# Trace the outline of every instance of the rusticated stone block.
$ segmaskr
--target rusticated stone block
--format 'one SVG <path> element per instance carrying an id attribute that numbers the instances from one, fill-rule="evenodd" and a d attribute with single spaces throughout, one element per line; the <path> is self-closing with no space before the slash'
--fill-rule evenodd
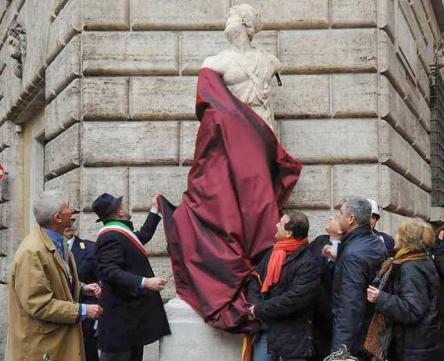
<path id="1" fill-rule="evenodd" d="M 444 218 L 444 207 L 432 207 L 431 210 L 431 215 L 430 220 L 433 221 L 442 221 Z"/>
<path id="2" fill-rule="evenodd" d="M 186 31 L 181 33 L 181 55 L 180 66 L 182 74 L 193 75 L 197 73 L 206 57 L 213 56 L 224 50 L 229 46 L 222 31 Z M 254 38 L 253 43 L 257 48 L 277 56 L 277 41 L 278 33 L 275 31 L 260 31 Z"/>
<path id="3" fill-rule="evenodd" d="M 407 174 L 406 175 L 407 178 L 417 185 L 421 185 L 422 181 L 422 174 L 423 162 L 425 162 L 413 147 L 409 147 L 408 155 L 409 157 L 409 169 Z"/>
<path id="4" fill-rule="evenodd" d="M 135 168 L 130 168 L 129 173 L 129 189 L 130 209 L 134 211 L 148 211 L 150 207 L 150 201 L 152 196 L 160 191 L 170 202 L 177 205 L 181 202 L 182 194 L 186 189 L 187 182 L 187 178 L 190 168 L 188 167 L 179 167 L 175 166 L 171 167 L 157 166 L 159 167 Z"/>
<path id="5" fill-rule="evenodd" d="M 61 132 L 80 120 L 81 116 L 80 115 L 81 99 L 80 94 L 80 80 L 76 79 L 67 87 L 50 103 L 46 107 L 47 120 L 45 130 L 45 135 L 47 139 L 51 139 Z"/>
<path id="6" fill-rule="evenodd" d="M 45 145 L 45 176 L 57 175 L 79 166 L 80 164 L 80 124 L 75 124 L 73 125 L 51 141 Z"/>
<path id="7" fill-rule="evenodd" d="M 331 4 L 332 18 L 332 26 L 337 27 L 361 27 L 376 26 L 377 22 L 377 5 L 376 7 L 377 0 L 333 0 Z"/>
<path id="8" fill-rule="evenodd" d="M 311 165 L 305 165 L 302 171 L 302 175 L 295 187 L 295 188 L 286 205 L 289 208 L 294 207 L 298 208 L 319 209 L 330 209 L 331 203 L 331 180 L 330 182 L 331 174 L 331 166 Z"/>
<path id="9" fill-rule="evenodd" d="M 283 87 L 276 87 L 273 89 L 272 100 L 273 108 L 277 117 L 290 118 L 320 117 L 319 118 L 327 117 L 329 113 L 329 82 L 328 75 L 290 75 L 286 76 L 282 76 Z M 311 92 L 306 90 L 311 88 Z"/>
<path id="10" fill-rule="evenodd" d="M 380 156 L 380 162 L 389 166 L 404 175 L 408 173 L 409 167 L 409 153 L 412 148 L 404 138 L 391 126 L 385 121 L 381 119 L 379 148 Z"/>
<path id="11" fill-rule="evenodd" d="M 421 156 L 427 160 L 430 160 L 430 137 L 426 130 L 424 129 L 419 121 L 415 119 L 415 125 L 414 130 L 415 134 L 414 139 L 414 146 L 421 155 Z"/>
<path id="12" fill-rule="evenodd" d="M 9 275 L 10 263 L 12 259 L 12 257 L 0 257 L 0 285 L 8 283 L 9 277 Z"/>
<path id="13" fill-rule="evenodd" d="M 400 133 L 409 141 L 413 142 L 415 138 L 415 125 L 416 121 L 414 115 L 405 103 L 394 87 L 393 87 L 386 77 L 380 77 L 380 90 L 381 94 L 380 99 L 380 116 L 385 119 Z"/>
<path id="14" fill-rule="evenodd" d="M 180 162 L 183 164 L 191 164 L 194 158 L 194 153 L 197 133 L 200 125 L 200 121 L 180 121 Z"/>
<path id="15" fill-rule="evenodd" d="M 325 120 L 311 119 L 309 120 L 285 120 L 281 122 L 282 134 L 282 142 L 292 155 L 306 164 L 321 163 L 339 163 L 355 161 L 368 162 L 374 162 L 378 161 L 378 119 L 331 119 Z M 353 138 L 353 142 L 349 141 Z"/>
<path id="16" fill-rule="evenodd" d="M 417 90 L 413 86 L 411 81 L 407 77 L 404 66 L 395 51 L 394 45 L 385 32 L 380 32 L 380 45 L 379 62 L 380 72 L 387 77 L 412 110 L 416 113 L 419 108 L 419 98 Z"/>
<path id="17" fill-rule="evenodd" d="M 130 122 L 126 123 L 104 122 L 96 123 L 88 122 L 84 123 L 83 140 L 83 157 L 85 166 L 122 165 L 174 164 L 178 164 L 178 130 L 179 126 L 177 121 L 154 121 L 150 122 Z"/>
<path id="18" fill-rule="evenodd" d="M 92 211 L 92 204 L 95 199 L 103 193 L 109 193 L 116 197 L 123 196 L 124 198 L 124 202 L 128 202 L 128 167 L 91 168 L 85 167 L 82 172 L 81 210 L 86 211 Z"/>
<path id="19" fill-rule="evenodd" d="M 50 29 L 48 35 L 47 62 L 50 63 L 70 40 L 78 33 L 82 30 L 81 9 L 81 1 L 73 0 L 75 1 L 69 1 L 50 25 Z"/>
<path id="20" fill-rule="evenodd" d="M 234 0 L 233 4 L 247 3 L 252 5 L 261 15 L 266 28 L 281 29 L 315 28 L 328 27 L 328 1 L 322 0 L 300 0 L 296 1 L 280 0 L 276 0 L 271 3 L 265 0 Z"/>
<path id="21" fill-rule="evenodd" d="M 329 217 L 333 216 L 337 214 L 337 210 L 332 209 L 330 210 L 303 210 L 309 220 L 310 226 L 308 240 L 313 241 L 317 236 L 322 235 L 327 233 L 324 228 L 329 218 Z"/>
<path id="22" fill-rule="evenodd" d="M 229 0 L 214 1 L 190 0 L 186 1 L 174 0 L 162 3 L 161 7 L 156 0 L 131 0 L 131 10 L 132 28 L 137 30 L 144 29 L 218 29 L 222 29 L 225 23 L 225 19 L 229 6 Z"/>
<path id="23" fill-rule="evenodd" d="M 12 123 L 11 121 L 5 121 L 0 127 L 0 148 L 3 149 L 9 147 L 13 144 L 14 135 Z"/>
<path id="24" fill-rule="evenodd" d="M 426 100 L 422 97 L 420 97 L 419 106 L 418 112 L 419 112 L 420 117 L 419 119 L 422 125 L 427 132 L 431 132 L 431 112 L 428 104 Z"/>
<path id="25" fill-rule="evenodd" d="M 10 224 L 10 206 L 9 202 L 5 202 L 0 204 L 0 229 L 4 229 L 9 228 Z"/>
<path id="26" fill-rule="evenodd" d="M 158 224 L 156 231 L 153 236 L 153 237 L 145 246 L 148 252 L 149 256 L 164 256 L 168 255 L 167 248 L 167 244 L 164 232 L 163 221 Z M 148 216 L 148 212 L 132 212 L 132 217 L 131 219 L 133 223 L 136 230 L 139 230 L 143 225 Z M 149 203 L 149 199 L 147 199 L 147 203 Z"/>
<path id="27" fill-rule="evenodd" d="M 45 190 L 56 190 L 63 191 L 67 197 L 72 207 L 79 209 L 80 203 L 80 168 L 75 168 L 77 169 L 72 170 L 46 182 L 45 183 Z"/>
<path id="28" fill-rule="evenodd" d="M 374 71 L 377 67 L 377 30 L 373 29 L 343 29 L 339 30 L 327 30 L 281 31 L 279 34 L 279 45 L 280 51 L 279 58 L 283 64 L 285 71 L 298 73 L 315 72 L 348 71 Z"/>
<path id="29" fill-rule="evenodd" d="M 195 77 L 137 77 L 135 78 L 130 78 L 130 115 L 131 119 L 193 119 L 195 116 L 195 92 L 197 80 Z"/>
<path id="30" fill-rule="evenodd" d="M 333 206 L 338 207 L 343 199 L 349 196 L 360 196 L 373 199 L 378 202 L 380 202 L 379 189 L 379 170 L 380 166 L 376 164 L 348 164 L 346 165 L 337 165 L 333 166 Z"/>
<path id="31" fill-rule="evenodd" d="M 386 32 L 390 37 L 393 41 L 395 37 L 395 8 L 393 0 L 378 0 L 377 6 L 378 10 L 378 27 Z"/>
<path id="32" fill-rule="evenodd" d="M 83 99 L 83 110 L 82 115 L 84 120 L 127 120 L 129 116 L 128 102 L 129 104 L 129 79 L 113 77 L 105 78 L 91 77 L 93 78 L 84 78 L 82 81 Z"/>
<path id="33" fill-rule="evenodd" d="M 4 230 L 0 230 L 0 257 L 4 257 L 8 255 L 9 253 L 9 247 L 8 242 L 9 244 L 8 230 L 6 229 Z"/>
<path id="34" fill-rule="evenodd" d="M 55 97 L 59 93 L 74 79 L 80 75 L 80 34 L 73 38 L 70 42 L 60 53 L 48 67 L 46 71 L 46 99 L 49 100 Z"/>
<path id="35" fill-rule="evenodd" d="M 0 22 L 1 22 L 6 12 L 7 8 L 6 4 L 6 0 L 1 0 L 0 3 Z"/>
<path id="36" fill-rule="evenodd" d="M 429 164 L 426 162 L 422 162 L 422 185 L 421 183 L 422 188 L 426 190 L 426 191 L 430 191 L 432 187 L 432 172 L 430 164 Z"/>
<path id="37" fill-rule="evenodd" d="M 80 238 L 96 242 L 98 233 L 103 226 L 103 222 L 95 222 L 98 218 L 96 214 L 92 212 L 91 213 L 81 212 L 78 217 L 78 220 L 76 226 L 78 230 L 78 235 Z"/>
<path id="38" fill-rule="evenodd" d="M 430 219 L 431 213 L 431 197 L 430 193 L 427 192 L 418 187 L 415 187 L 414 193 L 415 205 L 415 211 L 414 216 L 419 217 L 426 219 Z"/>
<path id="39" fill-rule="evenodd" d="M 169 257 L 150 257 L 150 263 L 153 269 L 155 276 L 164 278 L 168 279 L 168 283 L 164 289 L 161 293 L 162 298 L 164 301 L 168 300 L 172 298 L 176 295 L 173 274 L 172 275 L 171 263 Z"/>
<path id="40" fill-rule="evenodd" d="M 19 24 L 23 26 L 26 32 L 24 44 L 26 46 L 25 57 L 22 53 L 23 71 L 21 79 L 22 83 L 22 90 L 33 88 L 37 82 L 42 80 L 46 63 L 46 58 L 47 42 L 48 38 L 50 21 L 51 1 L 27 0 L 20 12 L 18 20 Z"/>
<path id="41" fill-rule="evenodd" d="M 397 28 L 397 41 L 399 48 L 398 54 L 401 56 L 401 60 L 410 74 L 414 75 L 417 67 L 418 58 L 416 44 L 414 35 L 411 29 L 411 27 L 415 21 L 412 17 L 410 13 L 410 8 L 406 6 L 403 8 L 407 11 L 396 11 L 395 13 Z M 398 8 L 402 5 L 398 3 Z"/>
<path id="42" fill-rule="evenodd" d="M 75 0 L 54 0 L 53 3 L 53 12 L 52 17 L 54 18 L 61 12 L 64 7 L 68 2 L 69 1 L 77 1 Z"/>
<path id="43" fill-rule="evenodd" d="M 174 32 L 153 32 L 85 32 L 82 37 L 83 43 L 83 72 L 88 75 L 154 75 L 152 74 L 173 75 L 178 74 L 178 34 Z"/>
<path id="44" fill-rule="evenodd" d="M 87 30 L 101 29 L 106 30 L 116 29 L 121 30 L 127 30 L 130 28 L 129 21 L 129 9 L 128 0 L 83 0 L 84 25 Z"/>
<path id="45" fill-rule="evenodd" d="M 406 215 L 411 217 L 414 213 L 414 199 L 415 185 L 399 174 L 387 167 L 382 166 L 380 169 L 380 182 L 379 186 L 381 194 L 381 206 L 385 209 Z"/>
<path id="46" fill-rule="evenodd" d="M 372 117 L 377 116 L 378 105 L 377 74 L 337 74 L 332 76 L 333 99 L 332 100 L 333 116 L 338 117 Z"/>

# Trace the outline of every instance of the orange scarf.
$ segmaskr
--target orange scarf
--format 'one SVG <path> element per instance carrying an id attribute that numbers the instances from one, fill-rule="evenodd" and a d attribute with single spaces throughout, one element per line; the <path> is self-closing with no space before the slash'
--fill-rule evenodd
<path id="1" fill-rule="evenodd" d="M 268 292 L 271 286 L 279 282 L 283 265 L 285 261 L 286 257 L 290 255 L 296 251 L 302 246 L 308 243 L 307 239 L 302 239 L 298 240 L 291 238 L 277 241 L 273 246 L 273 250 L 268 263 L 266 276 L 262 286 L 261 292 L 264 293 Z"/>

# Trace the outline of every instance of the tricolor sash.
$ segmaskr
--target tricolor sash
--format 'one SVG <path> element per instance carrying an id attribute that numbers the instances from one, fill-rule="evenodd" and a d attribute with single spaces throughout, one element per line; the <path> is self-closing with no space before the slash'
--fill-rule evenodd
<path id="1" fill-rule="evenodd" d="M 99 231 L 98 237 L 99 237 L 106 233 L 110 231 L 114 231 L 124 235 L 126 238 L 130 240 L 132 244 L 136 246 L 140 252 L 141 252 L 146 256 L 148 256 L 147 252 L 143 245 L 137 236 L 131 229 L 124 224 L 120 222 L 114 221 L 112 221 L 108 223 Z"/>

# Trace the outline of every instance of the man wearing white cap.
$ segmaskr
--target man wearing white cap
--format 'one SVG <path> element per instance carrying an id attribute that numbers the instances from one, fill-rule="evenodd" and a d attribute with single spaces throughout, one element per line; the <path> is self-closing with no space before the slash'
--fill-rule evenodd
<path id="1" fill-rule="evenodd" d="M 389 256 L 390 257 L 394 256 L 394 239 L 389 235 L 383 232 L 377 231 L 375 227 L 380 217 L 380 210 L 378 205 L 377 202 L 372 199 L 368 199 L 371 205 L 372 209 L 372 213 L 370 221 L 371 227 L 374 233 L 381 238 L 381 239 L 384 243 L 387 249 Z"/>

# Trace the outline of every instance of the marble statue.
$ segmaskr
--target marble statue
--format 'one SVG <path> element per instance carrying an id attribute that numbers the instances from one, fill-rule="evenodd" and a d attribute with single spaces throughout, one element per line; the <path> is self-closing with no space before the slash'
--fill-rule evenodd
<path id="1" fill-rule="evenodd" d="M 240 4 L 232 7 L 229 12 L 224 33 L 231 47 L 214 56 L 209 57 L 204 60 L 202 67 L 211 69 L 222 75 L 226 85 L 231 92 L 242 101 L 250 106 L 270 127 L 277 136 L 278 132 L 277 124 L 274 119 L 273 111 L 270 102 L 271 84 L 273 76 L 281 70 L 281 63 L 275 56 L 256 48 L 252 43 L 254 35 L 262 29 L 262 22 L 260 14 L 248 4 Z"/>

